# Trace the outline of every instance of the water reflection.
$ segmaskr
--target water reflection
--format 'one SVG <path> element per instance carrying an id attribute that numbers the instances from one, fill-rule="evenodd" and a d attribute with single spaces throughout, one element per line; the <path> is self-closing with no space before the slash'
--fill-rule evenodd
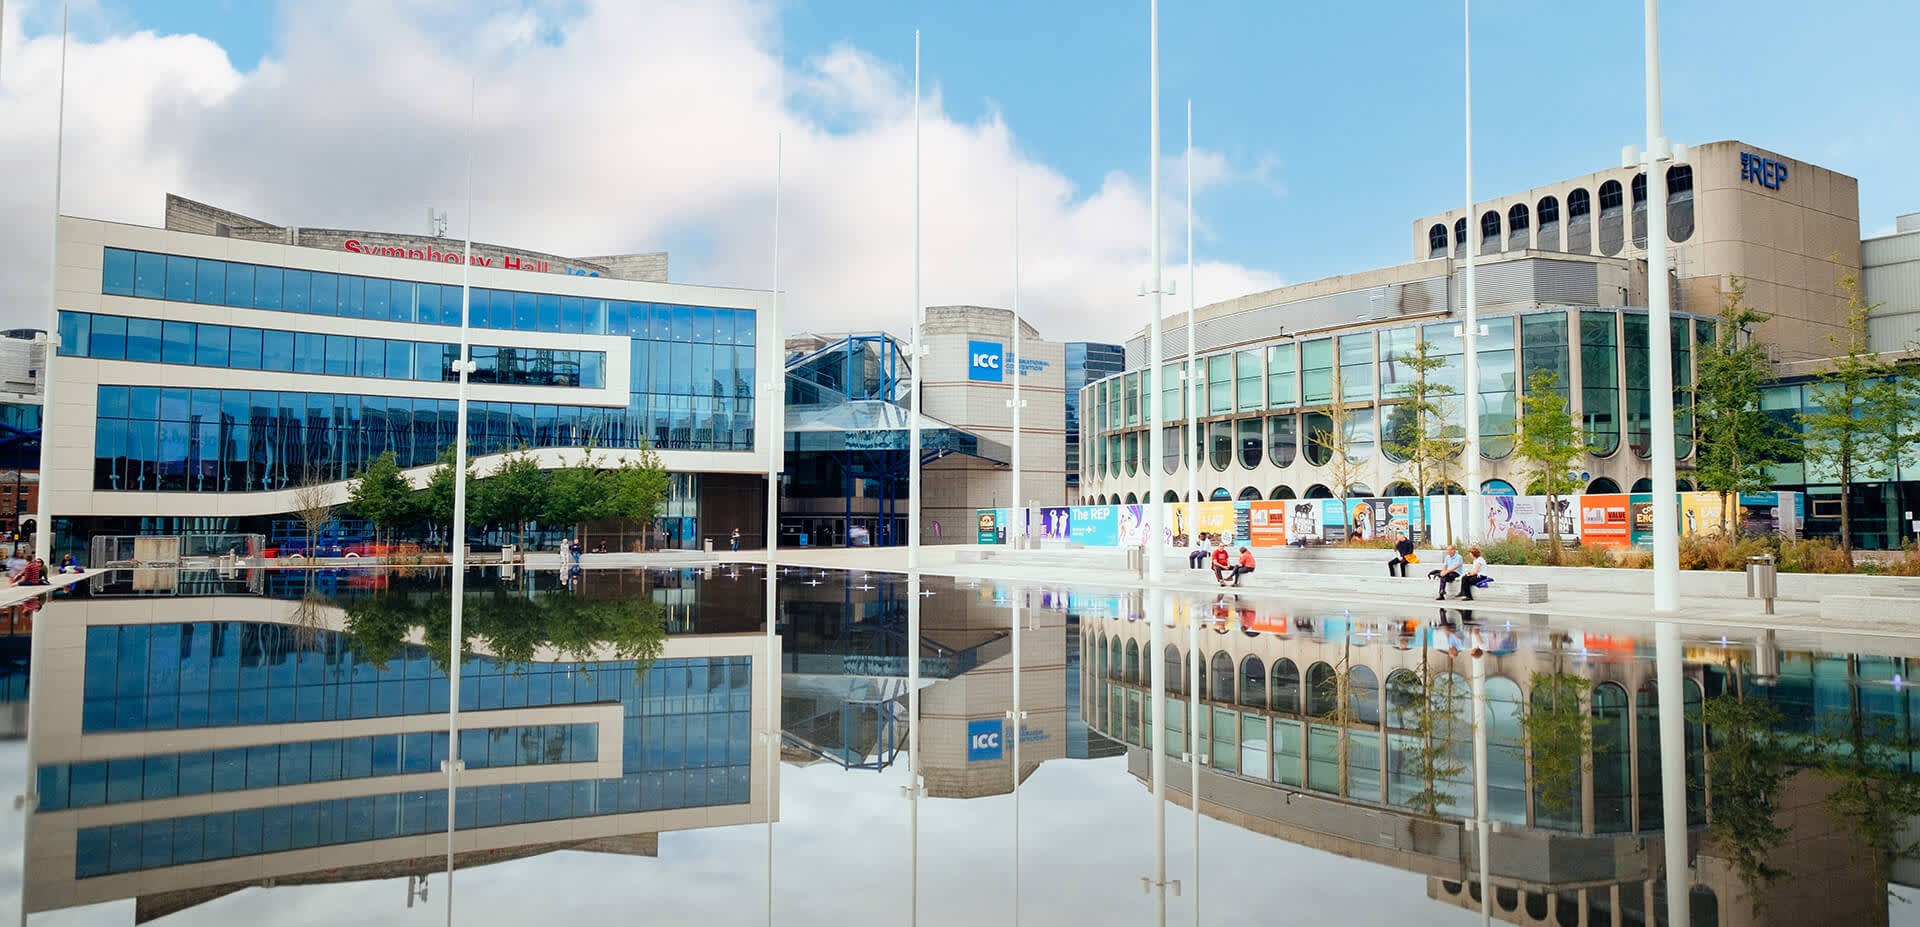
<path id="1" fill-rule="evenodd" d="M 28 819 L 26 901 L 31 912 L 133 897 L 140 917 L 209 915 L 205 902 L 259 915 L 271 901 L 241 888 L 400 879 L 414 904 L 443 902 L 447 759 L 465 763 L 453 796 L 457 867 L 504 862 L 486 880 L 461 879 L 462 911 L 550 915 L 552 881 L 592 899 L 621 899 L 645 883 L 661 910 L 787 923 L 902 923 L 914 908 L 927 922 L 1152 918 L 1138 885 L 1164 847 L 1170 923 L 1239 918 L 1298 892 L 1303 922 L 1470 922 L 1485 895 L 1500 921 L 1562 924 L 1665 923 L 1663 711 L 1650 626 L 1437 610 L 1401 614 L 1271 598 L 1164 594 L 1165 645 L 1151 646 L 1152 599 L 1136 592 L 988 583 L 790 568 L 770 587 L 757 567 L 474 577 L 466 603 L 458 737 L 449 737 L 445 572 L 327 574 L 262 580 L 270 596 L 96 598 L 53 603 L 40 615 L 36 752 L 39 807 Z M 1902 827 L 1919 811 L 1907 662 L 1920 648 L 1902 642 L 1783 632 L 1727 639 L 1720 631 L 1680 635 L 1686 850 L 1691 924 L 1802 923 L 1810 910 L 1846 924 L 1887 916 L 1876 878 L 1907 879 Z M 1153 838 L 1147 781 L 1155 750 L 1166 752 L 1168 802 L 1186 807 L 1197 782 L 1201 814 Z M 1481 855 L 1471 824 L 1480 783 L 1497 830 Z M 1169 701 L 1157 721 L 1150 698 L 1154 671 L 1164 672 Z M 1474 663 L 1484 666 L 1483 707 L 1473 710 Z M 1475 764 L 1474 733 L 1486 736 L 1486 762 Z M 402 905 L 402 883 L 378 904 Z"/>

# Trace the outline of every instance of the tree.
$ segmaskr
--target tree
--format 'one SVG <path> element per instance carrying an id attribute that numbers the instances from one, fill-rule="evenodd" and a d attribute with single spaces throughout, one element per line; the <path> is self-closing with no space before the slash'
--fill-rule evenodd
<path id="1" fill-rule="evenodd" d="M 1528 494 L 1541 494 L 1547 497 L 1549 543 L 1548 558 L 1550 566 L 1561 563 L 1561 543 L 1558 517 L 1560 496 L 1580 490 L 1580 481 L 1569 472 L 1587 448 L 1579 424 L 1568 410 L 1566 398 L 1558 393 L 1558 376 L 1549 370 L 1536 370 L 1528 380 L 1526 389 L 1519 398 L 1521 408 L 1514 454 L 1522 464 Z"/>
<path id="2" fill-rule="evenodd" d="M 1408 799 L 1410 805 L 1428 816 L 1437 818 L 1460 798 L 1445 787 L 1457 779 L 1468 769 L 1460 754 L 1460 746 L 1470 740 L 1471 717 L 1459 674 L 1453 671 L 1451 657 L 1444 666 L 1432 666 L 1433 648 L 1423 646 L 1421 668 L 1418 679 L 1419 691 L 1414 694 L 1410 707 L 1415 743 L 1411 756 L 1415 775 L 1424 787 Z"/>
<path id="3" fill-rule="evenodd" d="M 1835 786 L 1826 801 L 1826 808 L 1852 829 L 1878 897 L 1883 896 L 1894 861 L 1920 854 L 1920 844 L 1909 832 L 1910 821 L 1920 814 L 1920 772 L 1912 771 L 1909 758 L 1920 743 L 1892 718 L 1884 715 L 1869 715 L 1857 708 L 1830 718 L 1822 726 L 1821 747 L 1823 758 L 1819 773 Z M 1879 906 L 1874 923 L 1884 926 L 1888 922 L 1885 906 Z M 1858 671 L 1858 657 L 1849 657 L 1850 670 Z"/>
<path id="4" fill-rule="evenodd" d="M 419 501 L 422 517 L 431 525 L 441 530 L 449 545 L 457 540 L 464 542 L 466 533 L 453 531 L 456 472 L 454 468 L 454 448 L 449 445 L 441 450 L 438 464 L 429 476 L 425 489 L 421 491 Z M 469 498 L 467 521 L 470 526 L 478 520 L 474 516 L 476 509 L 474 500 Z M 469 464 L 467 480 L 470 491 L 480 483 Z"/>
<path id="5" fill-rule="evenodd" d="M 1447 400 L 1456 393 L 1450 384 L 1434 381 L 1431 374 L 1445 365 L 1444 357 L 1434 356 L 1432 343 L 1422 339 L 1411 352 L 1399 355 L 1395 360 L 1413 372 L 1413 381 L 1407 384 L 1387 421 L 1383 441 L 1389 455 L 1406 461 L 1404 473 L 1422 499 L 1422 524 L 1431 527 L 1425 502 L 1434 486 L 1450 483 L 1453 466 L 1461 452 L 1462 442 L 1455 437 L 1446 422 L 1453 405 Z M 1444 506 L 1447 540 L 1452 541 L 1451 506 Z"/>
<path id="6" fill-rule="evenodd" d="M 332 520 L 336 505 L 333 494 L 323 474 L 309 463 L 302 483 L 293 490 L 293 511 L 307 532 L 306 554 L 310 559 L 317 556 L 318 538 Z"/>
<path id="7" fill-rule="evenodd" d="M 347 510 L 355 516 L 371 522 L 375 527 L 375 542 L 380 544 L 383 534 L 389 539 L 394 529 L 417 522 L 419 510 L 412 487 L 401 474 L 393 451 L 386 451 L 364 465 L 349 484 Z"/>
<path id="8" fill-rule="evenodd" d="M 1578 809 L 1581 779 L 1592 744 L 1594 727 L 1591 713 L 1583 698 L 1591 683 L 1581 676 L 1560 672 L 1558 667 L 1551 673 L 1533 672 L 1530 679 L 1531 696 L 1521 709 L 1520 722 L 1530 756 L 1529 774 L 1537 808 L 1546 814 L 1564 814 Z M 1555 661 L 1559 662 L 1557 639 Z"/>
<path id="9" fill-rule="evenodd" d="M 505 457 L 498 468 L 474 487 L 469 502 L 475 510 L 475 521 L 508 529 L 515 533 L 517 544 L 524 549 L 526 526 L 540 516 L 545 506 L 549 477 L 529 450 L 523 447 Z"/>
<path id="10" fill-rule="evenodd" d="M 1764 491 L 1772 487 L 1767 466 L 1790 458 L 1794 452 L 1781 424 L 1761 409 L 1761 388 L 1772 378 L 1764 345 L 1742 336 L 1748 328 L 1771 318 L 1745 304 L 1745 281 L 1734 277 L 1721 307 L 1714 340 L 1702 350 L 1698 360 L 1698 384 L 1692 388 L 1698 434 L 1695 477 L 1701 489 L 1722 494 L 1722 533 L 1730 536 L 1739 493 Z"/>
<path id="11" fill-rule="evenodd" d="M 1343 395 L 1340 367 L 1336 361 L 1331 372 L 1331 403 L 1325 412 L 1328 422 L 1326 429 L 1311 431 L 1308 436 L 1310 446 L 1319 448 L 1328 460 L 1323 466 L 1334 484 L 1335 497 L 1340 500 L 1340 519 L 1342 541 L 1350 536 L 1349 513 L 1346 502 L 1352 487 L 1358 480 L 1364 466 L 1350 455 L 1352 418 L 1350 407 Z"/>
<path id="12" fill-rule="evenodd" d="M 1711 788 L 1709 841 L 1732 865 L 1753 899 L 1755 915 L 1760 915 L 1764 900 L 1763 889 L 1786 872 L 1770 864 L 1769 859 L 1790 833 L 1777 819 L 1781 791 L 1799 756 L 1775 733 L 1785 718 L 1769 699 L 1744 699 L 1744 691 L 1737 690 L 1705 701 L 1701 716 L 1708 731 L 1706 765 Z M 1739 671 L 1730 674 L 1738 687 Z"/>
<path id="13" fill-rule="evenodd" d="M 1872 313 L 1880 304 L 1866 304 L 1855 275 L 1847 274 L 1838 284 L 1847 297 L 1847 316 L 1843 335 L 1828 334 L 1828 340 L 1843 353 L 1836 353 L 1809 392 L 1811 410 L 1796 417 L 1803 429 L 1805 454 L 1808 464 L 1828 468 L 1838 478 L 1840 503 L 1840 547 L 1849 558 L 1852 554 L 1850 497 L 1855 478 L 1893 465 L 1912 436 L 1901 431 L 1911 415 L 1907 395 L 1910 387 L 1895 377 L 1894 365 L 1881 360 L 1869 345 L 1868 324 Z"/>

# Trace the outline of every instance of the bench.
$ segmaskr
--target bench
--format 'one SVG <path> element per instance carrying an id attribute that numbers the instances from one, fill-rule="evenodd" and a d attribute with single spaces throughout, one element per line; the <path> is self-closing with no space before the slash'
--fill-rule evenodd
<path id="1" fill-rule="evenodd" d="M 1380 595 L 1433 600 L 1438 591 L 1438 581 L 1420 577 L 1400 578 L 1396 577 L 1268 571 L 1257 569 L 1254 573 L 1241 577 L 1241 588 L 1319 595 L 1334 594 Z M 1540 604 L 1548 601 L 1548 588 L 1546 583 L 1504 581 L 1490 570 L 1495 579 L 1491 586 L 1475 589 L 1473 601 L 1494 604 Z M 1182 571 L 1195 574 L 1194 580 L 1210 585 L 1212 575 L 1207 571 Z M 1451 586 L 1448 602 L 1456 601 L 1458 583 Z"/>

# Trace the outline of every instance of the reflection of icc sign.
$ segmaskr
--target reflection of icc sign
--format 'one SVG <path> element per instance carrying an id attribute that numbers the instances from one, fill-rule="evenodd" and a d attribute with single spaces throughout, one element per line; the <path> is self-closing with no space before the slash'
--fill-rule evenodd
<path id="1" fill-rule="evenodd" d="M 974 381 L 999 382 L 1003 380 L 1002 360 L 1003 356 L 1003 346 L 997 342 L 979 341 L 969 341 L 968 379 Z"/>

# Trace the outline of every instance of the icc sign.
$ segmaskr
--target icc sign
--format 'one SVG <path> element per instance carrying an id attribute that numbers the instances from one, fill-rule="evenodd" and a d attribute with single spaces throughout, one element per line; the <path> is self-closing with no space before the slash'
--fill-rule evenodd
<path id="1" fill-rule="evenodd" d="M 1003 723 L 997 719 L 970 721 L 967 730 L 967 758 L 969 762 L 1000 759 L 1002 755 Z"/>
<path id="2" fill-rule="evenodd" d="M 1003 378 L 1002 360 L 1003 356 L 1003 346 L 997 342 L 970 341 L 968 348 L 969 359 L 968 372 L 968 379 L 975 381 L 1001 382 Z"/>

